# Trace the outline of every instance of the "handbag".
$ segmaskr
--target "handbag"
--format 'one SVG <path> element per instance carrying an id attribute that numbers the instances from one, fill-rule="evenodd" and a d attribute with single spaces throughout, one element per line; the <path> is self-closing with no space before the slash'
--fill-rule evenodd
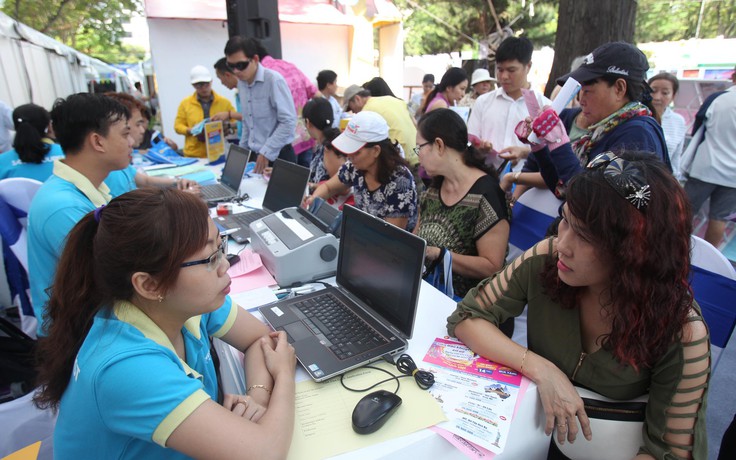
<path id="1" fill-rule="evenodd" d="M 705 126 L 703 123 L 693 136 L 688 145 L 681 155 L 677 164 L 673 164 L 673 169 L 676 169 L 675 173 L 679 173 L 681 177 L 688 177 L 697 150 L 700 145 L 705 139 Z"/>
<path id="2" fill-rule="evenodd" d="M 626 401 L 614 400 L 603 396 L 585 388 L 576 385 L 575 387 L 583 401 L 586 414 L 589 420 L 593 438 L 589 442 L 580 432 L 574 443 L 565 442 L 561 446 L 557 440 L 556 426 L 552 435 L 553 443 L 551 447 L 551 453 L 556 447 L 557 457 L 551 456 L 547 458 L 560 458 L 559 453 L 571 460 L 595 459 L 600 460 L 629 460 L 636 456 L 639 449 L 643 444 L 642 432 L 648 398 L 648 394 Z"/>
<path id="3" fill-rule="evenodd" d="M 445 295 L 456 300 L 453 287 L 452 278 L 452 259 L 451 252 L 442 246 L 439 257 L 430 263 L 425 270 L 423 279 Z"/>

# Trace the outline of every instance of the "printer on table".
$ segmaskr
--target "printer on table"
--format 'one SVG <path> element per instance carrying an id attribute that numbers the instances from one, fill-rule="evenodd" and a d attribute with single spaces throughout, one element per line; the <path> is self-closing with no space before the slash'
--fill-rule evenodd
<path id="1" fill-rule="evenodd" d="M 326 222 L 308 211 L 297 207 L 291 207 L 269 215 L 250 224 L 251 244 L 254 251 L 260 255 L 264 265 L 274 277 L 278 284 L 283 287 L 302 282 L 307 282 L 332 276 L 335 274 L 337 266 L 337 256 L 339 244 L 334 232 L 341 220 L 341 214 L 338 210 L 326 217 L 323 211 L 321 218 L 332 218 L 331 222 Z M 325 210 L 331 206 L 325 205 Z"/>

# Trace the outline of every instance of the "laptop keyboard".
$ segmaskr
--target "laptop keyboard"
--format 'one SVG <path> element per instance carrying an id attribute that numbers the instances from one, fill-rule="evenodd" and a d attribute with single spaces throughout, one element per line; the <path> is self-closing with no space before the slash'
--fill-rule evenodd
<path id="1" fill-rule="evenodd" d="M 389 342 L 357 315 L 342 303 L 332 294 L 328 294 L 316 297 L 292 304 L 308 317 L 304 321 L 314 334 L 322 334 L 333 344 L 329 347 L 339 359 L 344 360 L 371 350 Z"/>
<path id="2" fill-rule="evenodd" d="M 212 184 L 200 188 L 200 192 L 202 196 L 205 200 L 212 199 L 216 199 L 226 197 L 234 196 L 232 190 L 225 186 L 221 184 Z"/>

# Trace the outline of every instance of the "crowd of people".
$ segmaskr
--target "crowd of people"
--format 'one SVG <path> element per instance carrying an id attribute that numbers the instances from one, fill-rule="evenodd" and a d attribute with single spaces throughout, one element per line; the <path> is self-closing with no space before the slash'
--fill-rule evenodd
<path id="1" fill-rule="evenodd" d="M 549 108 L 551 101 L 528 83 L 533 46 L 527 38 L 507 37 L 495 52 L 495 79 L 487 69 L 448 68 L 437 84 L 431 73 L 422 78 L 423 91 L 406 103 L 379 77 L 346 87 L 339 102 L 338 74 L 324 69 L 312 80 L 290 62 L 273 58 L 257 39 L 230 37 L 213 69 L 225 88 L 235 91 L 236 104 L 213 90 L 209 67 L 196 64 L 188 75 L 194 91 L 180 103 L 173 129 L 184 137 L 183 156 L 206 157 L 205 143 L 198 125 L 207 120 L 237 125 L 238 143 L 256 154 L 254 174 L 265 173 L 277 158 L 311 168 L 305 207 L 318 197 L 339 208 L 348 203 L 425 239 L 427 264 L 449 252 L 452 258 L 453 296 L 461 300 L 447 322 L 448 331 L 481 355 L 520 372 L 536 383 L 545 415 L 545 432 L 554 436 L 549 455 L 561 455 L 557 446 L 595 438 L 576 385 L 619 401 L 649 395 L 638 458 L 706 458 L 705 413 L 710 371 L 708 330 L 688 283 L 693 214 L 710 198 L 707 240 L 718 246 L 727 220 L 736 212 L 736 85 L 707 99 L 694 126 L 694 144 L 685 149 L 685 122 L 671 107 L 679 80 L 667 72 L 648 77 L 648 58 L 635 46 L 621 42 L 604 44 L 582 58 L 557 84 L 573 77 L 582 87 L 572 106 L 557 114 Z M 224 457 L 247 450 L 257 458 L 287 456 L 294 417 L 294 352 L 283 332 L 273 333 L 230 298 L 225 246 L 193 181 L 148 176 L 132 167 L 132 149 L 150 146 L 150 110 L 142 96 L 79 93 L 57 101 L 50 112 L 32 103 L 0 110 L 16 134 L 11 144 L 1 137 L 0 178 L 25 177 L 43 182 L 32 202 L 28 219 L 28 266 L 32 304 L 38 320 L 40 384 L 36 405 L 59 410 L 54 447 L 59 458 L 118 456 L 122 458 Z M 547 239 L 513 260 L 507 259 L 514 202 L 530 187 L 546 188 L 565 201 Z M 246 394 L 220 396 L 208 338 L 216 336 L 245 353 Z M 512 342 L 514 319 L 526 310 L 528 344 Z"/>

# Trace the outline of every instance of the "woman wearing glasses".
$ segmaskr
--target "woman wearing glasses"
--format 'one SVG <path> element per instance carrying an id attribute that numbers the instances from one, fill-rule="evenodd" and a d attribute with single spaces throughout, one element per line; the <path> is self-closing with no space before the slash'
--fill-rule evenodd
<path id="1" fill-rule="evenodd" d="M 417 195 L 415 183 L 407 162 L 400 156 L 398 144 L 389 139 L 389 126 L 377 112 L 361 111 L 350 120 L 344 132 L 332 141 L 332 147 L 346 155 L 348 159 L 340 168 L 336 174 L 316 188 L 312 195 L 305 199 L 305 206 L 309 206 L 316 196 L 326 200 L 335 196 L 344 195 L 352 188 L 356 207 L 401 228 L 412 231 L 416 225 L 417 215 Z"/>
<path id="2" fill-rule="evenodd" d="M 614 400 L 629 400 L 649 393 L 643 416 L 644 429 L 635 430 L 630 450 L 600 451 L 576 458 L 609 458 L 612 453 L 622 458 L 707 458 L 705 410 L 710 369 L 708 332 L 688 282 L 690 250 L 691 214 L 687 196 L 664 164 L 649 153 L 615 155 L 609 151 L 596 157 L 584 171 L 569 180 L 566 203 L 562 208 L 558 236 L 538 243 L 496 276 L 485 280 L 471 290 L 448 320 L 448 330 L 477 353 L 519 371 L 536 383 L 546 419 L 545 433 L 555 432 L 551 459 L 563 451 L 582 449 L 610 436 L 623 445 L 622 422 L 609 434 L 597 429 L 600 425 L 578 394 L 577 385 Z M 499 332 L 496 325 L 520 314 L 528 303 L 528 349 L 512 341 Z"/>
<path id="3" fill-rule="evenodd" d="M 36 397 L 36 405 L 59 409 L 54 441 L 55 458 L 182 458 L 287 456 L 294 421 L 294 353 L 284 333 L 270 333 L 264 325 L 234 303 L 228 295 L 230 283 L 224 245 L 203 201 L 195 196 L 174 189 L 144 188 L 127 193 L 85 216 L 72 230 L 60 260 L 48 307 L 50 334 L 39 346 L 41 392 Z M 218 337 L 245 353 L 246 395 L 226 395 L 220 405 L 217 401 L 217 379 L 210 352 L 209 337 Z"/>
<path id="4" fill-rule="evenodd" d="M 441 248 L 447 248 L 452 253 L 453 286 L 456 296 L 462 297 L 481 280 L 501 270 L 507 253 L 509 234 L 509 213 L 504 194 L 500 188 L 497 172 L 485 164 L 483 155 L 468 142 L 467 128 L 461 117 L 450 109 L 436 109 L 423 116 L 418 123 L 417 152 L 421 165 L 433 178 L 431 184 L 420 200 L 419 218 L 416 233 L 427 241 L 427 262 L 435 261 L 441 255 Z"/>

